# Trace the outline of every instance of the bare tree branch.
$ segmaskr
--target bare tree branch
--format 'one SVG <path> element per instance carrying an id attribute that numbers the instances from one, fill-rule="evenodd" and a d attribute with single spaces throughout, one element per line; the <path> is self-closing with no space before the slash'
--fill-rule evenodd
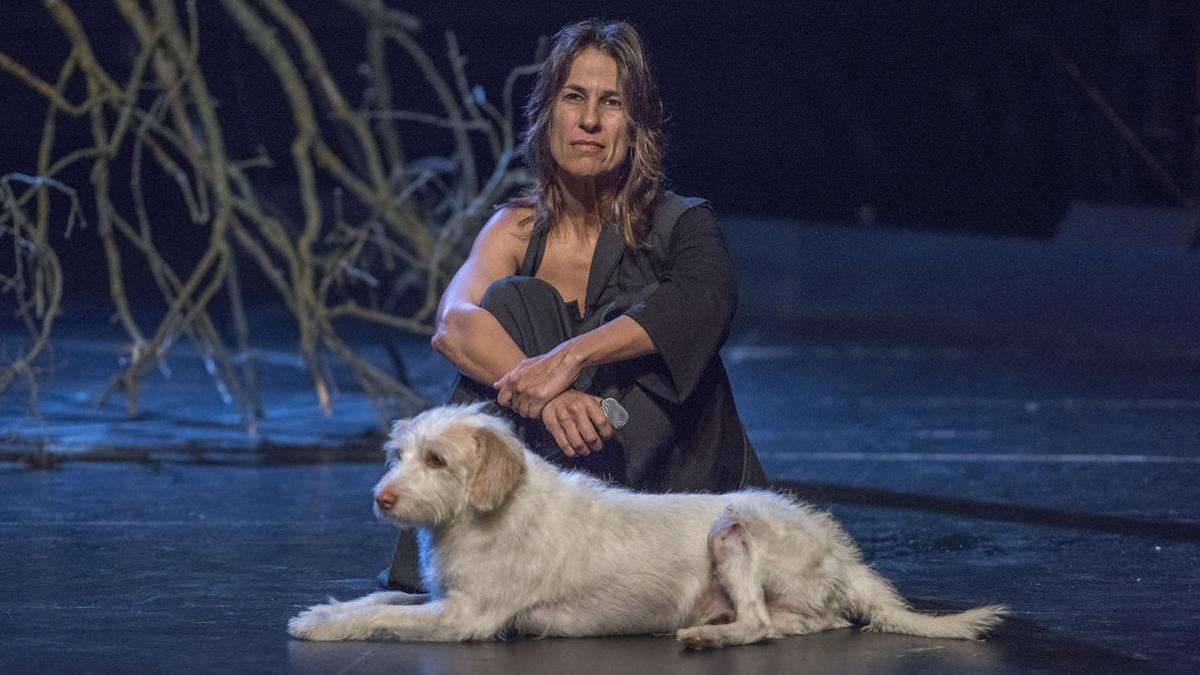
<path id="1" fill-rule="evenodd" d="M 220 6 L 267 66 L 289 106 L 290 154 L 300 217 L 262 197 L 272 192 L 258 169 L 276 164 L 261 148 L 239 160 L 226 144 L 218 108 L 198 59 L 204 38 L 195 0 L 113 0 L 139 50 L 127 64 L 101 64 L 85 29 L 66 0 L 43 0 L 72 50 L 51 85 L 9 55 L 0 52 L 0 70 L 47 99 L 36 176 L 11 172 L 0 178 L 0 241 L 13 273 L 0 275 L 0 296 L 10 295 L 31 339 L 23 352 L 0 368 L 0 394 L 22 380 L 36 398 L 37 366 L 61 306 L 64 270 L 53 243 L 83 221 L 77 193 L 58 179 L 67 168 L 90 163 L 88 192 L 107 269 L 107 285 L 116 315 L 132 343 L 127 359 L 101 398 L 123 393 L 130 415 L 138 415 L 140 383 L 163 363 L 181 336 L 195 346 L 223 397 L 239 410 L 249 431 L 263 413 L 243 280 L 252 276 L 290 312 L 318 402 L 330 414 L 336 390 L 330 370 L 335 363 L 348 368 L 385 417 L 424 404 L 416 393 L 358 353 L 342 335 L 344 321 L 360 322 L 429 336 L 437 300 L 486 214 L 509 190 L 529 182 L 526 172 L 511 166 L 516 153 L 512 95 L 516 79 L 533 73 L 536 66 L 516 68 L 505 82 L 500 105 L 492 104 L 470 83 L 456 37 L 445 33 L 448 78 L 418 40 L 420 21 L 377 0 L 342 0 L 342 5 L 363 19 L 370 86 L 359 107 L 352 107 L 314 36 L 287 0 L 221 0 Z M 438 100 L 438 111 L 397 109 L 390 74 L 403 67 L 416 69 Z M 207 232 L 207 243 L 184 260 L 160 250 L 167 231 L 185 226 Z M 167 307 L 156 315 L 135 309 L 128 283 L 134 267 L 148 270 L 154 291 Z M 406 158 L 403 137 L 415 124 L 423 134 L 444 134 L 447 152 L 441 157 Z M 60 123 L 83 126 L 90 138 L 88 147 L 55 150 Z M 225 329 L 212 316 L 216 299 L 225 297 L 233 328 Z M 73 104 L 63 92 L 80 80 L 87 91 L 83 101 Z M 71 206 L 64 218 L 50 192 L 66 194 Z M 405 63 L 389 60 L 388 44 L 398 46 Z M 164 213 L 156 204 L 170 198 L 181 208 Z M 339 132 L 346 147 L 338 149 L 328 139 Z"/>

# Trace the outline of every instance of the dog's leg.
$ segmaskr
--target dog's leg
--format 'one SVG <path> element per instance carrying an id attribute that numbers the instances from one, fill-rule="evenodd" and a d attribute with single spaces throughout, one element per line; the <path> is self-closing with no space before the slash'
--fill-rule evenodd
<path id="1" fill-rule="evenodd" d="M 332 613 L 348 611 L 366 607 L 381 605 L 416 605 L 423 604 L 429 601 L 429 594 L 413 594 L 397 591 L 380 591 L 349 601 L 338 601 L 331 597 L 327 604 L 310 607 L 309 610 L 319 610 Z"/>
<path id="2" fill-rule="evenodd" d="M 734 607 L 737 619 L 727 624 L 696 626 L 680 629 L 676 636 L 690 648 L 698 649 L 754 643 L 767 637 L 771 630 L 770 618 L 764 599 L 762 581 L 759 571 L 759 557 L 753 541 L 744 524 L 732 513 L 717 520 L 709 534 L 709 547 L 718 581 L 727 594 Z"/>
<path id="3" fill-rule="evenodd" d="M 503 627 L 506 618 L 492 619 L 482 613 L 449 600 L 441 600 L 418 605 L 372 604 L 341 610 L 335 605 L 318 605 L 289 620 L 288 629 L 291 636 L 300 639 L 321 641 L 362 640 L 466 641 L 467 640 L 493 640 Z"/>

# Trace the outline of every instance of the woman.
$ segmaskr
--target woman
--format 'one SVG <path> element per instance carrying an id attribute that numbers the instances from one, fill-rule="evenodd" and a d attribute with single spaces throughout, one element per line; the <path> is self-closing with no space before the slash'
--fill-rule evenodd
<path id="1" fill-rule="evenodd" d="M 662 106 L 636 30 L 624 22 L 589 20 L 561 29 L 539 74 L 526 111 L 528 125 L 523 152 L 536 184 L 498 210 L 479 233 L 468 259 L 443 294 L 433 346 L 462 372 L 449 400 L 456 402 L 490 399 L 511 417 L 531 448 L 563 466 L 581 468 L 645 491 L 722 491 L 766 483 L 761 466 L 743 431 L 719 354 L 736 307 L 736 289 L 730 260 L 711 209 L 703 200 L 681 198 L 662 189 Z M 403 587 L 415 571 L 403 537 L 388 585 Z M 628 425 L 615 432 L 600 403 L 603 398 L 615 398 L 628 412 Z"/>

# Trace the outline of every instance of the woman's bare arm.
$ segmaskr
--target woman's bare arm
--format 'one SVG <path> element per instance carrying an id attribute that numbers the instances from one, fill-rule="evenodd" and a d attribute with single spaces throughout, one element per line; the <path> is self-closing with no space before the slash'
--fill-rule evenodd
<path id="1" fill-rule="evenodd" d="M 594 329 L 566 341 L 545 354 L 522 359 L 492 386 L 498 390 L 497 402 L 514 410 L 525 417 L 539 417 L 542 413 L 542 408 L 557 395 L 567 389 L 584 368 L 626 360 L 656 352 L 655 346 L 648 333 L 638 322 L 627 316 L 621 316 Z"/>
<path id="2" fill-rule="evenodd" d="M 622 361 L 658 352 L 649 334 L 639 323 L 630 317 L 622 315 L 572 339 L 562 344 L 567 351 L 567 359 L 583 368 Z"/>
<path id="3" fill-rule="evenodd" d="M 479 305 L 486 291 L 493 282 L 517 272 L 528 238 L 521 233 L 521 220 L 528 212 L 516 209 L 501 209 L 484 226 L 475 240 L 467 260 L 455 275 L 443 295 L 437 312 L 437 329 L 431 345 L 463 373 L 476 381 L 485 383 L 497 381 L 526 357 L 497 319 Z"/>

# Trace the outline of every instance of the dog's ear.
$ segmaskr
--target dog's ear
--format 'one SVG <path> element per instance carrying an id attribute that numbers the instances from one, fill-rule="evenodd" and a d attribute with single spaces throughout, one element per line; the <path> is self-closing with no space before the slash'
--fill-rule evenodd
<path id="1" fill-rule="evenodd" d="M 525 463 L 522 449 L 519 444 L 508 442 L 494 430 L 486 428 L 477 428 L 474 433 L 478 454 L 474 469 L 468 484 L 468 500 L 475 509 L 484 512 L 490 512 L 503 503 L 525 470 Z"/>

